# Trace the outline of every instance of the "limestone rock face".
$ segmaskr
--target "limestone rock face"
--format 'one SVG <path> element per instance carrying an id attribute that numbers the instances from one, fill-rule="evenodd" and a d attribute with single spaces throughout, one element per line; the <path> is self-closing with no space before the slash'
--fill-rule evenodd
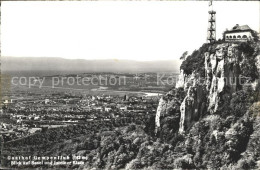
<path id="1" fill-rule="evenodd" d="M 192 124 L 200 118 L 203 114 L 203 113 L 206 109 L 206 101 L 205 94 L 204 94 L 206 90 L 205 87 L 199 84 L 198 84 L 195 80 L 193 85 L 189 87 L 187 94 L 182 103 L 180 107 L 180 110 L 181 114 L 180 119 L 179 132 L 182 133 Z"/>
<path id="2" fill-rule="evenodd" d="M 178 80 L 176 84 L 176 88 L 183 88 L 185 84 L 185 80 L 186 74 L 185 76 L 183 69 L 182 71 L 181 69 L 180 74 L 178 78 Z"/>
<path id="3" fill-rule="evenodd" d="M 208 110 L 211 114 L 217 111 L 220 100 L 220 96 L 228 82 L 230 77 L 236 79 L 238 78 L 234 76 L 234 74 L 230 75 L 226 74 L 231 72 L 234 70 L 229 70 L 227 65 L 232 64 L 230 63 L 234 64 L 235 60 L 236 59 L 232 58 L 233 47 L 231 45 L 230 47 L 226 44 L 221 44 L 216 47 L 216 52 L 211 54 L 210 55 L 207 51 L 205 54 L 205 60 L 206 80 L 206 88 L 208 91 Z M 228 58 L 224 51 L 228 51 L 229 56 Z"/>
<path id="4" fill-rule="evenodd" d="M 156 127 L 160 127 L 160 118 L 164 108 L 165 111 L 166 103 L 166 102 L 162 97 L 159 102 L 159 105 L 158 105 L 155 119 Z"/>
<path id="5" fill-rule="evenodd" d="M 218 44 L 214 44 L 210 46 L 206 47 L 206 50 L 202 50 L 195 54 L 196 58 L 200 53 L 200 60 L 203 61 L 194 60 L 198 63 L 200 63 L 199 67 L 193 67 L 193 70 L 191 74 L 187 75 L 183 69 L 180 72 L 179 78 L 176 84 L 176 89 L 182 88 L 185 92 L 185 96 L 180 102 L 180 107 L 179 112 L 180 117 L 179 124 L 179 133 L 184 133 L 186 129 L 188 129 L 197 121 L 202 117 L 207 114 L 215 114 L 223 103 L 231 98 L 233 93 L 243 88 L 243 74 L 241 70 L 245 62 L 247 62 L 248 54 L 244 53 L 244 51 L 240 49 L 239 44 L 225 43 Z M 156 117 L 156 126 L 160 127 L 161 110 L 165 110 L 162 108 L 170 101 L 164 101 L 161 99 L 157 110 Z M 259 73 L 260 69 L 260 54 L 256 58 L 256 64 Z M 253 86 L 257 86 L 255 82 L 251 82 Z M 189 68 L 189 65 L 185 67 Z M 192 68 L 192 64 L 190 67 Z"/>
<path id="6" fill-rule="evenodd" d="M 256 64 L 259 74 L 260 72 L 260 56 L 259 54 L 256 58 Z"/>
<path id="7" fill-rule="evenodd" d="M 193 76 L 189 77 L 189 81 L 192 81 L 193 83 L 188 82 L 184 82 L 184 87 L 189 87 L 189 90 L 187 91 L 187 95 L 182 103 L 181 107 L 181 111 L 180 126 L 179 132 L 183 133 L 189 127 L 202 116 L 207 113 L 214 114 L 218 109 L 218 108 L 226 98 L 230 97 L 232 93 L 239 89 L 240 84 L 238 83 L 239 78 L 239 66 L 237 45 L 235 44 L 230 44 L 224 43 L 215 46 L 213 52 L 204 52 L 204 59 L 205 77 L 202 77 L 202 75 Z M 196 73 L 191 74 L 195 75 Z M 243 52 L 241 55 L 243 56 Z"/>
<path id="8" fill-rule="evenodd" d="M 186 75 L 182 69 L 180 72 L 180 74 L 178 80 L 176 83 L 175 89 L 176 88 L 184 88 L 184 90 L 188 90 L 190 86 L 194 84 L 195 80 L 194 82 L 195 77 L 196 77 L 194 73 L 193 73 L 190 75 Z"/>

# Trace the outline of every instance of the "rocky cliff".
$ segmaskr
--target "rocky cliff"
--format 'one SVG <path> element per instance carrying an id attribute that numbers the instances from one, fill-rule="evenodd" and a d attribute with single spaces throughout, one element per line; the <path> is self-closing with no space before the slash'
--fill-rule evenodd
<path id="1" fill-rule="evenodd" d="M 179 132 L 182 133 L 187 129 L 195 122 L 205 115 L 212 114 L 217 114 L 220 105 L 221 107 L 225 101 L 231 100 L 232 94 L 246 87 L 251 87 L 255 90 L 258 83 L 259 69 L 259 43 L 225 43 L 205 44 L 198 50 L 196 50 L 182 63 L 180 76 L 176 85 L 176 89 L 183 89 L 185 93 L 184 99 L 179 98 L 179 102 L 181 102 L 179 114 L 180 118 L 179 125 Z M 167 102 L 163 97 L 160 101 L 156 115 L 156 126 L 160 128 L 160 118 L 163 119 L 162 115 L 167 115 Z M 168 104 L 168 108 L 173 105 Z M 168 96 L 170 92 L 165 96 Z"/>
<path id="2" fill-rule="evenodd" d="M 256 132 L 259 126 L 259 109 L 256 111 L 259 107 L 260 93 L 259 95 L 260 47 L 259 42 L 245 42 L 241 43 L 237 42 L 232 43 L 220 42 L 209 44 L 205 44 L 199 49 L 195 51 L 183 61 L 178 81 L 175 88 L 169 92 L 162 98 L 157 110 L 156 117 L 157 134 L 162 140 L 173 142 L 168 136 L 175 136 L 182 135 L 186 139 L 181 143 L 177 143 L 175 149 L 186 147 L 186 152 L 191 154 L 195 167 L 202 167 L 206 168 L 221 167 L 231 168 L 246 167 L 259 167 L 260 153 L 252 152 L 252 147 L 259 144 L 260 140 L 255 137 Z M 170 117 L 176 117 L 175 122 L 164 122 Z M 222 153 L 213 150 L 218 146 Z M 175 95 L 178 91 L 183 91 L 182 95 Z M 215 145 L 212 149 L 208 145 Z M 169 130 L 168 126 L 175 127 Z M 252 162 L 245 161 L 249 158 Z M 175 123 L 175 125 L 169 125 L 169 123 Z M 210 153 L 214 156 L 210 157 Z"/>

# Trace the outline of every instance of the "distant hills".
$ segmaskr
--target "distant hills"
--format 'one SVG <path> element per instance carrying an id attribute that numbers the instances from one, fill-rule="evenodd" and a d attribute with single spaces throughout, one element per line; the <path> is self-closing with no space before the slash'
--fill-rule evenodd
<path id="1" fill-rule="evenodd" d="M 65 73 L 86 72 L 170 72 L 179 72 L 179 68 L 182 61 L 176 60 L 171 60 L 149 61 L 145 61 L 123 60 L 115 60 L 111 59 L 107 60 L 96 60 L 74 59 L 68 59 L 52 57 L 1 57 L 2 62 L 1 69 L 3 73 L 8 72 L 24 72 L 24 71 L 33 73 L 38 71 L 42 72 L 46 71 L 47 72 L 61 72 Z"/>

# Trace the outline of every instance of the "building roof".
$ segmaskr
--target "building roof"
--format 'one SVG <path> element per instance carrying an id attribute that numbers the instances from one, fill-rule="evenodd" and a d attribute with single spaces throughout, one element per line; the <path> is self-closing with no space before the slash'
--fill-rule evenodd
<path id="1" fill-rule="evenodd" d="M 231 33 L 238 32 L 251 31 L 252 30 L 248 25 L 244 25 L 240 26 L 237 24 L 230 30 L 225 31 L 225 33 Z"/>

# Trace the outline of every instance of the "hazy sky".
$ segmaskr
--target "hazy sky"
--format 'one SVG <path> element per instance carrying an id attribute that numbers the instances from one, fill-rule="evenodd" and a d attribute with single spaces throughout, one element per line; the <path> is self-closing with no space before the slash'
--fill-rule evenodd
<path id="1" fill-rule="evenodd" d="M 71 2 L 73 1 L 53 2 L 49 1 L 27 2 L 24 1 L 18 2 L 3 1 L 1 9 L 1 32 L 2 56 L 31 57 L 54 57 L 73 58 L 96 59 L 122 59 L 145 60 L 161 60 L 178 59 L 185 50 L 191 52 L 195 49 L 199 48 L 206 40 L 208 13 L 208 1 L 142 1 L 111 1 L 107 2 L 103 1 L 96 2 L 92 1 Z M 259 31 L 259 15 L 260 5 L 258 1 L 250 2 L 240 1 L 236 2 L 232 1 L 218 1 L 213 3 L 217 13 L 216 16 L 217 39 L 222 37 L 223 31 L 227 28 L 231 28 L 236 24 L 242 25 L 247 24 L 254 30 Z"/>

